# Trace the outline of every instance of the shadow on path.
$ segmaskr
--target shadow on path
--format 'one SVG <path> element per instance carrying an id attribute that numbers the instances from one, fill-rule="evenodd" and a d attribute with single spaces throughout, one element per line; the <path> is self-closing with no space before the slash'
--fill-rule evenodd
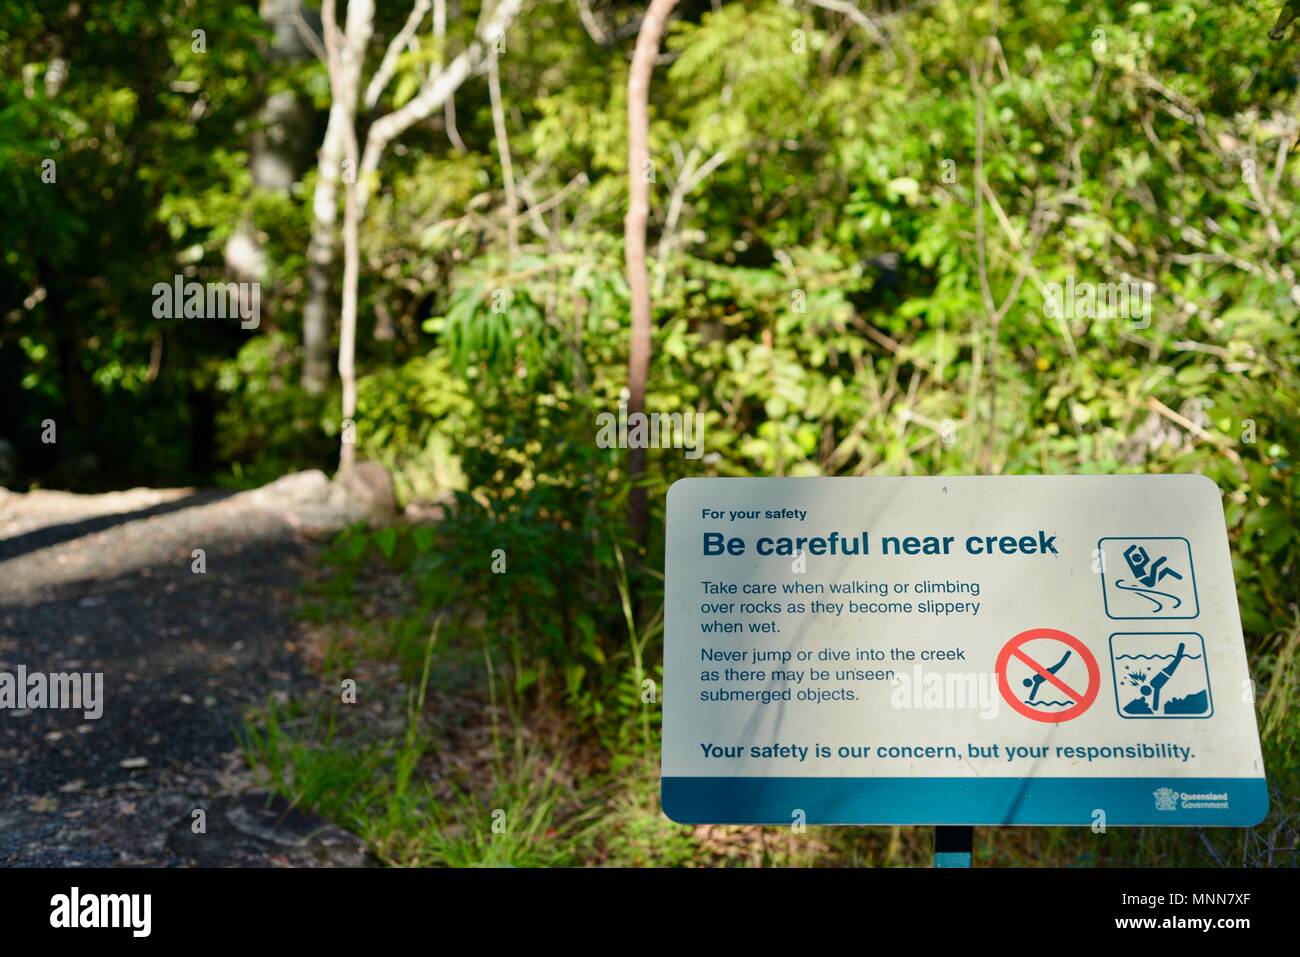
<path id="1" fill-rule="evenodd" d="M 101 532 L 116 526 L 182 510 L 211 504 L 236 494 L 222 489 L 191 493 L 181 498 L 141 509 L 95 516 L 59 524 L 49 525 L 10 537 L 0 539 L 0 563 L 35 551 Z"/>
<path id="2" fill-rule="evenodd" d="M 57 502 L 43 517 L 54 524 L 26 530 L 0 544 L 0 672 L 102 674 L 102 717 L 92 720 L 76 708 L 5 708 L 0 718 L 0 866 L 334 865 L 366 862 L 358 840 L 333 828 L 327 841 L 306 837 L 309 821 L 284 819 L 285 833 L 263 819 L 266 800 L 240 756 L 239 734 L 247 708 L 316 685 L 297 655 L 299 589 L 313 546 L 279 513 L 213 490 L 138 509 L 68 521 L 68 504 Z M 190 828 L 194 811 L 204 810 L 210 828 L 200 835 Z M 190 556 L 194 547 L 205 550 L 205 571 L 196 572 Z M 21 521 L 41 520 L 39 503 L 29 501 Z"/>

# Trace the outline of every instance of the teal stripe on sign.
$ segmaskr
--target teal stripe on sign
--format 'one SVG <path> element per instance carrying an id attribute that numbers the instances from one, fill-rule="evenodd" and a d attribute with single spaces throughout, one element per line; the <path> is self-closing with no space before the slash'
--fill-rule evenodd
<path id="1" fill-rule="evenodd" d="M 675 822 L 697 824 L 708 823 L 789 825 L 801 819 L 808 824 L 949 825 L 1092 825 L 1103 811 L 1105 825 L 1208 826 L 1253 826 L 1268 813 L 1269 799 L 1265 778 L 836 778 L 664 777 L 660 793 L 664 811 Z"/>

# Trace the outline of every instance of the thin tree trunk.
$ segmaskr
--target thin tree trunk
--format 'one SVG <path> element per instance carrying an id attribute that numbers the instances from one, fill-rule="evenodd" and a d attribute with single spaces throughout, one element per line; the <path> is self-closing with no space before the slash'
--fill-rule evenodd
<path id="1" fill-rule="evenodd" d="M 488 54 L 488 75 L 491 109 L 503 177 L 506 204 L 508 247 L 511 257 L 518 253 L 518 231 L 517 226 L 518 202 L 500 84 L 499 58 L 494 48 Z"/>
<path id="2" fill-rule="evenodd" d="M 345 183 L 344 252 L 344 284 L 340 328 L 340 341 L 338 367 L 342 389 L 342 416 L 345 422 L 353 421 L 356 411 L 355 347 L 359 272 L 359 220 L 355 177 Z M 355 432 L 354 428 L 344 432 L 340 448 L 339 471 L 345 471 L 354 463 Z M 346 152 L 353 168 L 356 168 L 358 151 L 354 129 L 348 128 Z"/>
<path id="3" fill-rule="evenodd" d="M 249 154 L 249 167 L 255 187 L 287 196 L 311 160 L 312 110 L 310 104 L 291 90 L 281 90 L 267 96 L 261 111 L 259 128 L 252 137 Z M 293 20 L 300 0 L 260 0 L 260 15 L 273 36 L 267 54 L 272 61 L 299 63 L 313 56 Z M 227 273 L 236 281 L 266 283 L 265 251 L 254 223 L 251 206 L 244 213 L 238 226 L 226 244 L 224 251 Z M 267 321 L 265 306 L 270 296 L 263 289 L 263 322 Z"/>
<path id="4" fill-rule="evenodd" d="M 433 22 L 434 36 L 438 43 L 438 54 L 434 64 L 434 70 L 441 70 L 445 62 L 445 50 L 447 19 L 447 0 L 435 0 Z M 466 152 L 467 148 L 459 134 L 457 126 L 455 104 L 455 96 L 454 92 L 447 97 L 444 109 L 444 119 L 446 132 L 453 147 L 459 152 Z"/>
<path id="5" fill-rule="evenodd" d="M 350 174 L 345 177 L 344 267 L 338 367 L 342 389 L 342 416 L 344 423 L 340 448 L 340 471 L 346 470 L 354 461 L 355 428 L 347 428 L 356 413 L 355 349 L 359 271 L 359 239 L 360 213 L 358 191 L 358 148 L 355 125 L 355 118 L 361 91 L 361 75 L 367 46 L 373 31 L 374 0 L 350 0 L 347 8 L 345 32 L 340 34 L 335 16 L 335 0 L 324 0 L 322 13 L 332 96 L 330 127 L 338 120 L 339 151 L 349 167 Z M 331 172 L 335 194 L 341 166 L 339 162 Z M 336 208 L 331 204 L 330 215 Z"/>
<path id="6" fill-rule="evenodd" d="M 318 393 L 324 390 L 329 376 L 330 362 L 330 333 L 333 325 L 334 303 L 332 283 L 337 250 L 337 221 L 338 189 L 344 156 L 344 136 L 351 119 L 341 103 L 331 104 L 327 129 L 318 155 L 317 176 L 313 198 L 309 245 L 307 253 L 307 297 L 303 318 L 303 360 L 302 383 L 307 392 Z"/>
<path id="7" fill-rule="evenodd" d="M 490 15 L 481 17 L 473 41 L 445 67 L 430 76 L 415 95 L 400 107 L 376 119 L 368 128 L 358 173 L 359 187 L 357 193 L 359 217 L 364 220 L 371 194 L 373 176 L 388 145 L 412 126 L 428 118 L 436 110 L 442 109 L 460 86 L 480 69 L 486 56 L 486 47 L 504 34 L 522 8 L 524 0 L 500 0 Z"/>
<path id="8" fill-rule="evenodd" d="M 323 0 L 322 15 L 332 98 L 330 121 L 320 156 L 320 171 L 313 213 L 320 230 L 314 229 L 310 248 L 320 255 L 308 265 L 321 271 L 325 293 L 328 297 L 328 263 L 332 263 L 338 185 L 343 159 L 349 163 L 352 175 L 345 177 L 344 264 L 338 365 L 343 395 L 343 418 L 350 421 L 356 412 L 355 349 L 359 271 L 359 231 L 371 199 L 372 181 L 387 144 L 444 105 L 459 86 L 483 64 L 486 44 L 503 35 L 525 0 L 500 0 L 490 15 L 480 16 L 475 40 L 445 68 L 430 75 L 412 99 L 374 121 L 367 130 L 364 151 L 359 146 L 355 126 L 363 61 L 373 30 L 374 0 L 348 0 L 345 31 L 340 35 L 335 15 L 336 0 Z M 427 0 L 417 0 L 406 26 L 390 43 L 389 51 L 366 93 L 366 103 L 377 103 L 394 71 L 382 64 L 394 62 L 429 8 Z M 355 429 L 345 431 L 340 453 L 340 471 L 352 464 Z"/>
<path id="9" fill-rule="evenodd" d="M 625 221 L 625 255 L 631 298 L 631 338 L 628 373 L 628 416 L 644 412 L 648 372 L 651 355 L 651 306 L 647 259 L 646 231 L 649 212 L 650 171 L 648 137 L 648 96 L 653 69 L 668 16 L 678 0 L 651 0 L 640 28 L 628 78 L 628 153 L 629 203 Z M 636 542 L 644 547 L 648 516 L 646 493 L 640 482 L 645 470 L 646 452 L 643 446 L 629 449 L 629 478 L 632 483 L 629 502 L 629 520 Z"/>
<path id="10" fill-rule="evenodd" d="M 367 47 L 373 32 L 374 0 L 352 0 L 347 4 L 345 28 L 341 35 L 335 14 L 335 0 L 326 0 L 322 5 L 322 20 L 331 90 L 331 106 L 327 128 L 318 159 L 318 178 L 313 199 L 313 220 L 308 251 L 308 301 L 304 313 L 304 386 L 310 391 L 322 391 L 328 378 L 330 346 L 329 337 L 333 312 L 331 280 L 337 252 L 336 224 L 338 188 L 350 137 L 355 138 L 355 119 L 361 91 L 361 73 Z M 357 163 L 353 157 L 350 180 L 355 180 L 358 174 Z"/>

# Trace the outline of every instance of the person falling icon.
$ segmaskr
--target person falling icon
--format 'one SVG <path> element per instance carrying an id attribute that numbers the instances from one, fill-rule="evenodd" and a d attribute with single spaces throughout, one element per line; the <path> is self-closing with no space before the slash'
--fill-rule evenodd
<path id="1" fill-rule="evenodd" d="M 1168 557 L 1160 555 L 1153 563 L 1146 549 L 1136 545 L 1131 545 L 1124 551 L 1124 556 L 1134 576 L 1144 585 L 1148 588 L 1152 588 L 1166 577 L 1172 577 L 1178 580 L 1183 580 L 1183 575 L 1171 568 L 1164 567 L 1168 561 Z"/>
<path id="2" fill-rule="evenodd" d="M 1032 703 L 1038 690 L 1047 678 L 1042 674 L 1035 672 L 1035 674 L 1023 680 L 1023 685 L 1032 689 L 1026 699 L 1027 703 Z M 1071 651 L 1067 649 L 1062 658 L 1053 666 L 1047 669 L 1048 674 L 1055 675 L 1067 661 L 1071 655 Z"/>

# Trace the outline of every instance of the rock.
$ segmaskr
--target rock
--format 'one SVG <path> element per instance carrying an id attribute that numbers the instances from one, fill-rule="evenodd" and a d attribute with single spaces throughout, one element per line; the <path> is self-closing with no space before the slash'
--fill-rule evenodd
<path id="1" fill-rule="evenodd" d="M 333 505 L 304 505 L 285 512 L 283 517 L 297 531 L 310 537 L 325 540 L 355 521 L 349 515 Z"/>
<path id="2" fill-rule="evenodd" d="M 331 483 L 319 469 L 290 474 L 246 494 L 254 505 L 281 512 L 291 525 L 306 534 L 324 536 L 358 522 L 366 522 L 373 527 L 388 523 L 396 517 L 396 498 L 393 480 L 387 469 L 378 463 L 369 462 L 356 465 L 339 473 Z"/>
<path id="3" fill-rule="evenodd" d="M 249 792 L 239 795 L 216 797 L 200 802 L 206 810 L 206 833 L 195 834 L 192 827 L 193 815 L 189 813 L 172 825 L 166 846 L 185 863 L 200 866 L 229 866 L 231 862 L 263 866 L 266 860 L 278 857 L 291 866 L 328 867 L 357 867 L 374 866 L 376 862 L 363 841 L 355 835 L 314 815 L 291 806 L 282 797 L 261 792 Z"/>
<path id="4" fill-rule="evenodd" d="M 446 510 L 446 503 L 409 502 L 403 510 L 403 517 L 406 522 L 414 524 L 428 524 L 440 522 L 445 518 Z"/>
<path id="5" fill-rule="evenodd" d="M 329 502 L 356 521 L 365 520 L 373 525 L 386 523 L 394 518 L 397 512 L 395 487 L 391 474 L 382 464 L 364 461 L 338 473 L 330 490 Z"/>
<path id="6" fill-rule="evenodd" d="M 275 509 L 291 508 L 304 505 L 324 505 L 329 497 L 331 488 L 328 478 L 319 470 L 308 470 L 286 475 L 260 488 L 248 493 L 250 501 L 260 506 Z"/>

